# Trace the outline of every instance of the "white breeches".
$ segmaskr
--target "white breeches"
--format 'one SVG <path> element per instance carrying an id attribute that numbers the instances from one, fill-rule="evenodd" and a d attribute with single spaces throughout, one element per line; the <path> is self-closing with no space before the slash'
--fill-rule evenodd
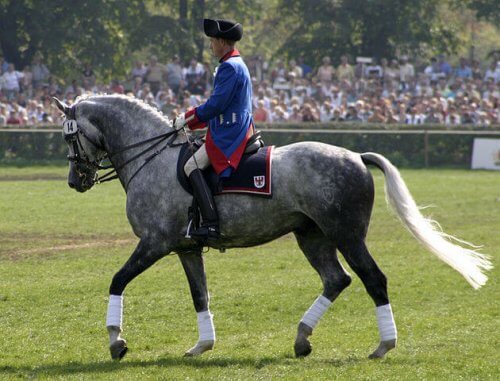
<path id="1" fill-rule="evenodd" d="M 203 170 L 207 168 L 211 164 L 206 149 L 206 144 L 203 144 L 195 153 L 185 164 L 184 169 L 185 174 L 189 177 L 194 170 L 199 169 Z"/>

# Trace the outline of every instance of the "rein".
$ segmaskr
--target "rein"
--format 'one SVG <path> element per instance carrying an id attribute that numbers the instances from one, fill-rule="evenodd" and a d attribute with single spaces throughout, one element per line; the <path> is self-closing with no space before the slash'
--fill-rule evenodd
<path id="1" fill-rule="evenodd" d="M 162 143 L 170 137 L 171 138 L 162 148 L 158 149 L 146 158 L 144 162 L 133 174 L 128 180 L 125 188 L 128 189 L 128 186 L 131 181 L 144 166 L 148 164 L 151 160 L 167 148 L 176 146 L 181 144 L 173 144 L 179 130 L 175 130 L 135 143 L 126 146 L 116 151 L 106 155 L 103 159 L 107 158 L 110 159 L 116 155 L 127 151 L 131 149 L 139 147 L 151 142 L 156 142 L 143 150 L 117 167 L 113 168 L 113 166 L 98 166 L 97 169 L 107 169 L 114 168 L 100 177 L 98 176 L 96 180 L 96 184 L 107 182 L 118 178 L 118 171 L 127 165 L 136 160 Z"/>
<path id="2" fill-rule="evenodd" d="M 167 148 L 183 145 L 181 143 L 173 144 L 180 130 L 174 130 L 134 143 L 125 146 L 114 152 L 105 154 L 102 158 L 91 160 L 89 156 L 85 151 L 79 135 L 81 135 L 98 150 L 100 145 L 92 140 L 83 130 L 79 128 L 75 119 L 69 119 L 64 122 L 64 138 L 68 143 L 73 145 L 73 155 L 68 155 L 68 160 L 74 162 L 81 177 L 82 176 L 81 165 L 99 170 L 103 170 L 112 169 L 100 177 L 96 172 L 94 182 L 97 184 L 106 182 L 119 178 L 118 171 L 137 159 L 156 148 L 156 150 L 148 156 L 139 168 L 134 172 L 125 185 L 126 190 L 132 179 L 153 159 Z M 100 164 L 104 159 L 110 159 L 117 155 L 135 148 L 140 147 L 153 142 L 153 143 L 117 167 L 110 165 L 104 166 Z M 164 146 L 158 147 L 169 138 L 170 138 Z"/>

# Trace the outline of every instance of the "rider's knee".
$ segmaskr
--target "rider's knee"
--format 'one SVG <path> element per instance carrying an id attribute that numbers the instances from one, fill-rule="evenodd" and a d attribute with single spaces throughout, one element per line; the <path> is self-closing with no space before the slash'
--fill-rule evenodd
<path id="1" fill-rule="evenodd" d="M 184 171 L 187 177 L 189 177 L 194 170 L 197 169 L 197 166 L 194 160 L 190 159 L 191 160 L 188 160 L 184 166 Z"/>

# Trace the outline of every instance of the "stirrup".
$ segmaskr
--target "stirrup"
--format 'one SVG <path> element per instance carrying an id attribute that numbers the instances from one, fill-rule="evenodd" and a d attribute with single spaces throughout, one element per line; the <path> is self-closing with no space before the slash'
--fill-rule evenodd
<path id="1" fill-rule="evenodd" d="M 189 232 L 192 239 L 203 240 L 203 241 L 210 240 L 216 240 L 220 238 L 220 234 L 219 229 L 217 225 L 209 225 L 205 226 L 201 226 L 197 229 L 193 231 Z"/>

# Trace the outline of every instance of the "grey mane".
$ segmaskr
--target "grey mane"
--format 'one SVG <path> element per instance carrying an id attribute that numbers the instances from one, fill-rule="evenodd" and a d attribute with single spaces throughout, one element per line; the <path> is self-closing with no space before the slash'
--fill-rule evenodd
<path id="1" fill-rule="evenodd" d="M 150 121 L 154 123 L 164 123 L 168 125 L 168 127 L 172 127 L 173 121 L 160 111 L 142 100 L 131 96 L 119 94 L 101 94 L 93 95 L 85 94 L 76 98 L 75 102 L 72 106 L 76 107 L 80 104 L 87 101 L 105 104 L 115 105 L 119 108 L 133 114 L 136 118 Z"/>

